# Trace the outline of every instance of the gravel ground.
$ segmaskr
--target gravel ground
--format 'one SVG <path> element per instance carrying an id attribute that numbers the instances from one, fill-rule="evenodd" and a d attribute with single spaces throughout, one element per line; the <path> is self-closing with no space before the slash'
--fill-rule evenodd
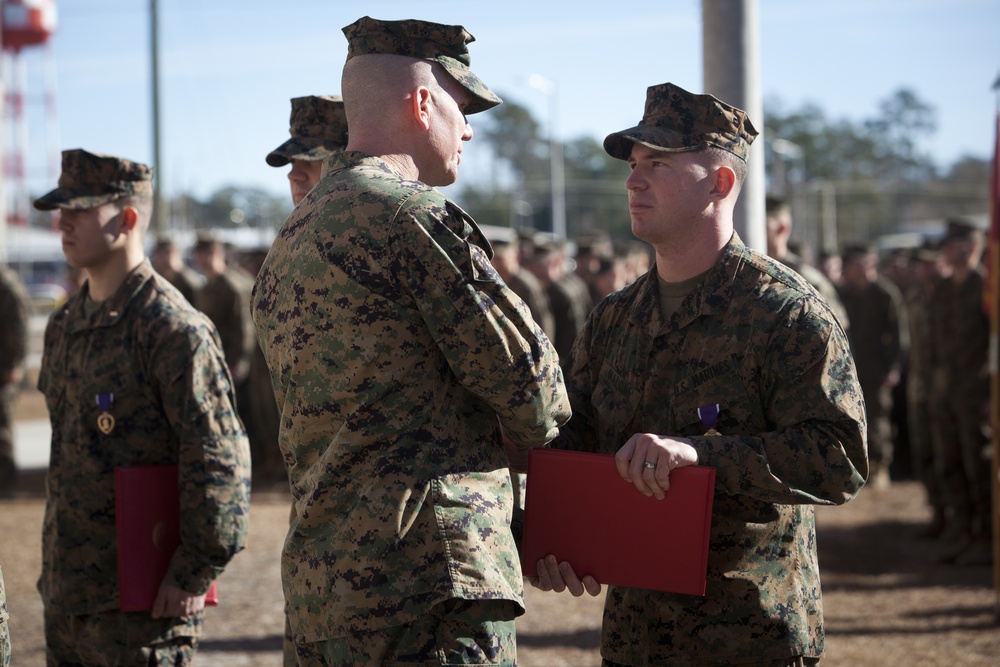
<path id="1" fill-rule="evenodd" d="M 992 568 L 943 566 L 935 562 L 947 547 L 914 537 L 929 516 L 921 489 L 914 481 L 895 482 L 887 491 L 864 490 L 856 500 L 842 507 L 817 509 L 817 523 L 827 628 L 827 646 L 823 667 L 883 667 L 887 665 L 958 667 L 1000 666 L 1000 627 L 997 620 L 998 596 L 994 587 Z M 219 581 L 221 605 L 207 611 L 205 635 L 197 663 L 206 667 L 279 666 L 283 620 L 278 560 L 288 516 L 288 498 L 280 489 L 259 489 L 252 496 L 249 547 L 235 558 Z M 22 475 L 15 498 L 0 501 L 0 562 L 7 588 L 14 667 L 44 667 L 42 611 L 35 584 L 40 568 L 40 527 L 44 503 L 41 471 Z M 518 620 L 519 664 L 525 667 L 597 667 L 602 598 L 575 598 L 526 589 L 527 613 Z"/>

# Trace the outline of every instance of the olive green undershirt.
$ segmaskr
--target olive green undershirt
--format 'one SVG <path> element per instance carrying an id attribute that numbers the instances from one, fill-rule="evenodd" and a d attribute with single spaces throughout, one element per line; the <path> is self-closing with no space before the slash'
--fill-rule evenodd
<path id="1" fill-rule="evenodd" d="M 659 305 L 663 321 L 667 322 L 680 306 L 686 298 L 702 280 L 708 271 L 706 271 L 687 280 L 680 282 L 667 282 L 658 276 L 659 290 Z"/>

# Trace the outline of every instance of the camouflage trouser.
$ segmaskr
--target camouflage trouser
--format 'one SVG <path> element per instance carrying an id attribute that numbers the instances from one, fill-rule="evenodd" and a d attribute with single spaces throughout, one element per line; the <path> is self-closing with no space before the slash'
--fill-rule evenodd
<path id="1" fill-rule="evenodd" d="M 816 657 L 803 657 L 799 657 L 760 661 L 751 663 L 732 663 L 732 667 L 816 667 L 820 665 L 820 658 Z M 627 667 L 623 665 L 606 660 L 602 660 L 602 667 Z"/>
<path id="2" fill-rule="evenodd" d="M 9 632 L 6 618 L 0 616 L 0 667 L 9 667 L 10 663 L 10 654 L 11 650 Z"/>
<path id="3" fill-rule="evenodd" d="M 515 618 L 520 608 L 516 603 L 509 601 L 481 601 L 453 599 L 435 606 L 428 614 L 410 624 L 313 643 L 296 642 L 299 667 L 391 667 L 407 665 L 489 665 L 503 667 L 516 667 Z"/>
<path id="4" fill-rule="evenodd" d="M 891 387 L 881 386 L 876 388 L 865 388 L 864 396 L 868 429 L 868 452 L 871 463 L 887 467 L 892 463 L 893 457 L 894 442 L 891 416 L 893 400 Z"/>
<path id="5" fill-rule="evenodd" d="M 154 619 L 146 612 L 127 613 L 109 612 L 85 615 L 67 615 L 50 613 L 47 609 L 44 613 L 47 667 L 187 667 L 193 664 L 193 659 L 202 630 L 203 614 L 199 613 L 191 617 Z"/>
<path id="6" fill-rule="evenodd" d="M 923 485 L 927 495 L 928 504 L 934 509 L 943 509 L 944 503 L 943 493 L 935 459 L 932 430 L 934 423 L 930 401 L 924 400 L 911 400 L 908 409 L 909 433 L 909 441 L 914 472 Z"/>
<path id="7" fill-rule="evenodd" d="M 936 403 L 934 431 L 935 458 L 946 504 L 951 511 L 955 523 L 974 537 L 989 537 L 992 532 L 992 503 L 990 441 L 986 432 L 987 417 L 982 412 L 983 396 L 961 392 L 948 392 L 935 398 Z"/>
<path id="8" fill-rule="evenodd" d="M 13 428 L 13 403 L 15 396 L 15 390 L 13 385 L 0 386 L 0 494 L 10 491 L 16 472 L 16 467 L 14 455 Z"/>

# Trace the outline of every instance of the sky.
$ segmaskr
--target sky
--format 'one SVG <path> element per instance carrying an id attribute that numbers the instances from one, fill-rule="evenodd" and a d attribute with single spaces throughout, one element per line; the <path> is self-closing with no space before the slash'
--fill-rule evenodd
<path id="1" fill-rule="evenodd" d="M 158 0 L 161 150 L 159 188 L 169 198 L 184 191 L 202 199 L 225 185 L 251 186 L 287 195 L 286 168 L 267 167 L 264 156 L 287 138 L 291 97 L 338 93 L 347 46 L 341 28 L 366 15 L 381 19 L 415 18 L 465 26 L 477 39 L 470 46 L 473 71 L 502 97 L 528 107 L 546 130 L 562 141 L 588 136 L 598 139 L 639 122 L 648 86 L 670 81 L 693 92 L 702 92 L 702 4 L 696 0 L 528 2 L 300 0 Z M 906 87 L 935 109 L 939 126 L 933 138 L 920 146 L 944 167 L 966 155 L 990 159 L 995 135 L 998 95 L 993 86 L 1000 76 L 1000 0 L 757 0 L 761 91 L 766 105 L 778 100 L 784 112 L 814 103 L 830 118 L 857 121 L 877 115 L 880 102 Z M 54 186 L 60 149 L 83 148 L 153 164 L 149 1 L 140 0 L 57 0 L 58 26 L 48 46 L 23 51 L 29 148 L 26 154 L 31 192 L 39 194 Z M 549 95 L 528 83 L 533 74 L 554 84 Z M 43 102 L 45 92 L 54 93 L 48 113 Z M 463 156 L 476 155 L 475 137 Z"/>

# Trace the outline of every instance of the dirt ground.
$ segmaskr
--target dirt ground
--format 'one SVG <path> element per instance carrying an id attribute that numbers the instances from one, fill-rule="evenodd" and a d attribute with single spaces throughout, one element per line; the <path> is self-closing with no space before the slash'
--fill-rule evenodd
<path id="1" fill-rule="evenodd" d="M 864 490 L 856 500 L 838 508 L 817 508 L 817 523 L 827 635 L 823 667 L 883 667 L 891 664 L 912 667 L 1000 666 L 1000 629 L 996 615 L 998 600 L 989 567 L 956 567 L 935 564 L 945 547 L 914 537 L 929 516 L 921 488 L 913 481 L 899 481 L 884 491 Z M 221 605 L 206 612 L 206 629 L 197 664 L 207 667 L 279 667 L 283 617 L 278 559 L 287 522 L 288 499 L 281 489 L 256 489 L 252 496 L 249 547 L 235 558 L 219 581 Z M 7 589 L 14 667 L 44 667 L 42 608 L 35 584 L 40 568 L 40 528 L 44 499 L 42 471 L 22 474 L 14 499 L 0 501 L 0 561 Z M 518 656 L 522 667 L 597 667 L 602 599 L 543 593 L 528 587 L 526 594 L 527 613 L 518 620 Z M 22 418 L 38 418 L 30 396 L 19 401 L 17 408 Z"/>

